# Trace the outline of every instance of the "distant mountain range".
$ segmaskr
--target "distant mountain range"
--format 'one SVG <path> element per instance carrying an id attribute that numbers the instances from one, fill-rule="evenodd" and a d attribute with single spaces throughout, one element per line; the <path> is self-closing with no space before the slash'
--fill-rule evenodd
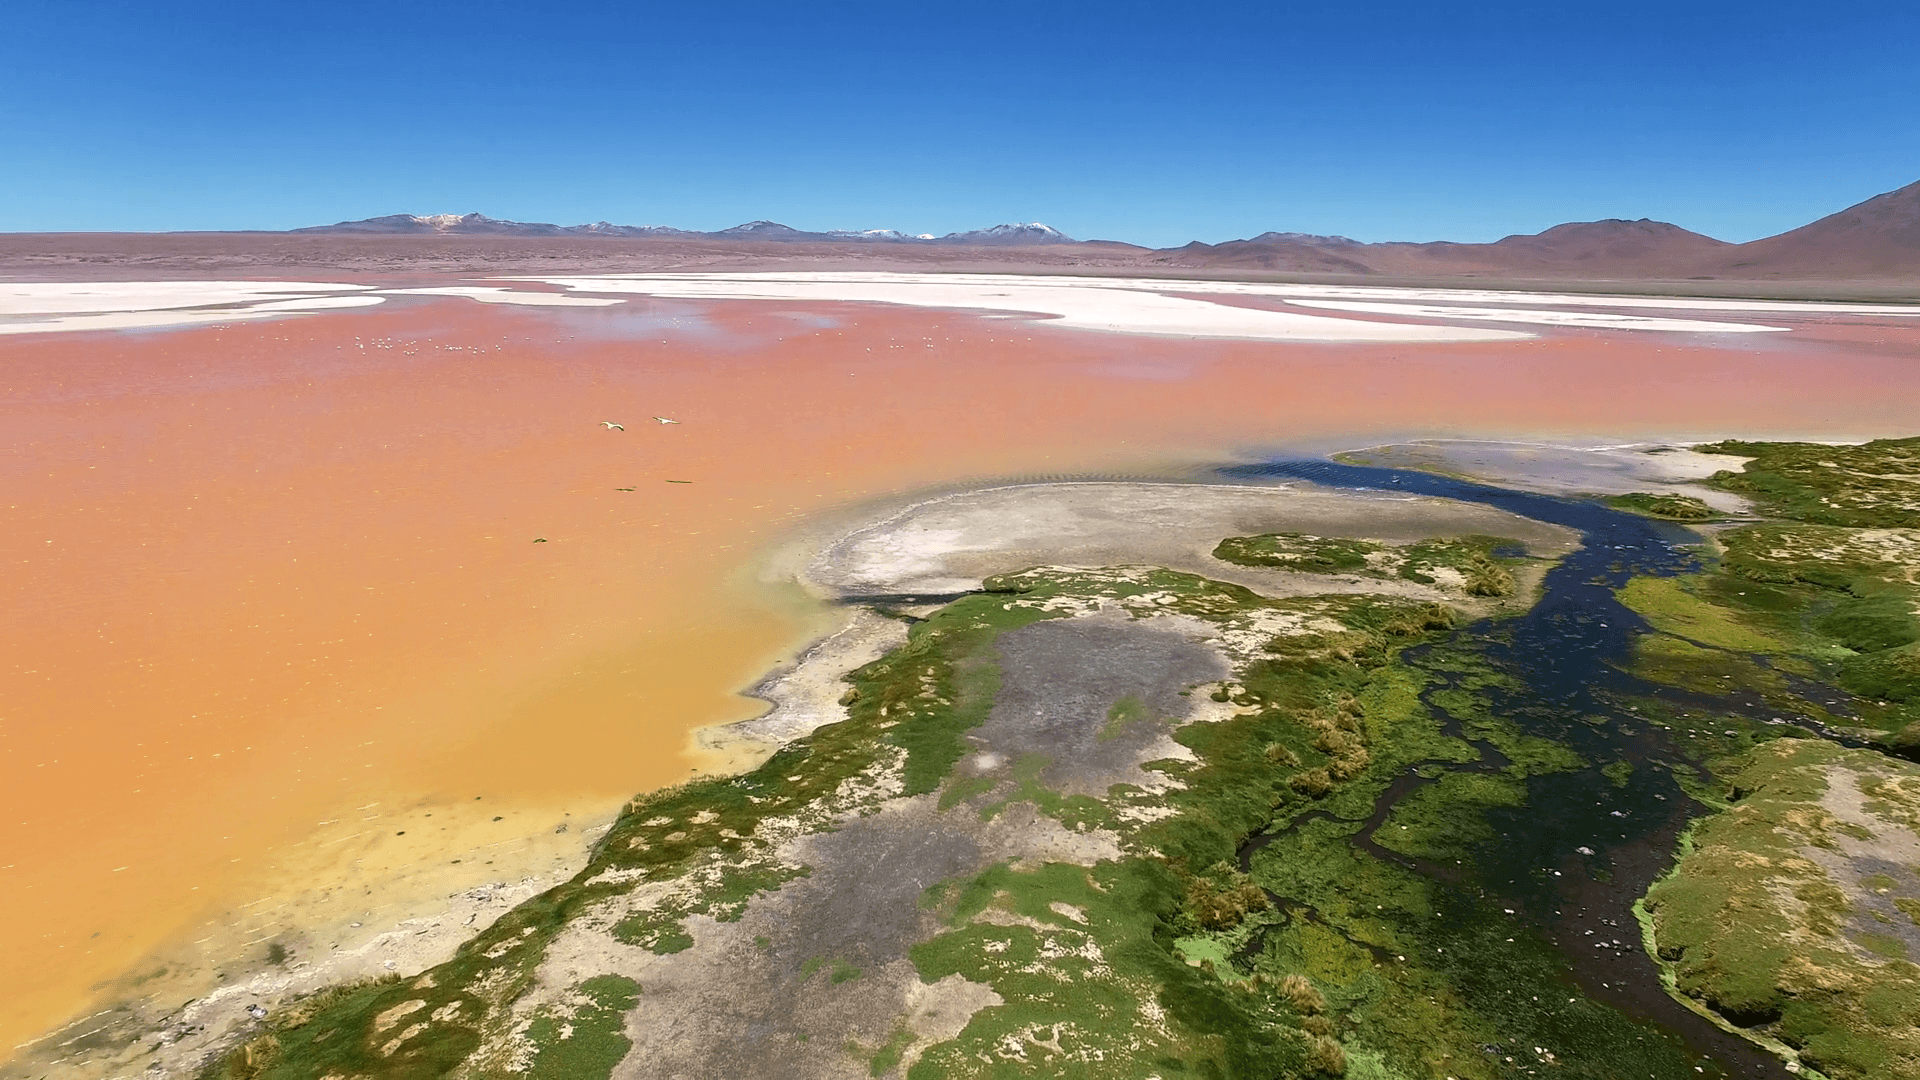
<path id="1" fill-rule="evenodd" d="M 876 251 L 892 246 L 1050 246 L 1098 254 L 1105 264 L 1232 269 L 1322 274 L 1439 277 L 1647 278 L 1744 279 L 1908 278 L 1920 275 L 1920 183 L 1914 183 L 1777 236 L 1736 245 L 1652 219 L 1611 219 L 1561 224 L 1535 234 L 1515 234 L 1490 243 L 1412 242 L 1361 243 L 1346 237 L 1271 231 L 1246 239 L 1157 250 L 1109 241 L 1078 241 L 1041 223 L 1009 224 L 939 236 L 884 230 L 808 232 L 764 219 L 712 232 L 601 223 L 572 226 L 506 221 L 480 215 L 394 215 L 295 230 L 322 234 L 615 237 L 757 242 L 869 245 Z"/>
<path id="2" fill-rule="evenodd" d="M 1905 278 L 1920 274 L 1920 183 L 1914 183 L 1783 234 L 1741 244 L 1728 243 L 1660 221 L 1617 219 L 1561 224 L 1535 234 L 1512 235 L 1490 243 L 1360 243 L 1344 237 L 1274 232 L 1219 244 L 1195 243 L 1153 254 L 1161 265 L 1339 274 L 1418 276 L 1524 276 L 1593 278 L 1746 279 Z"/>
<path id="3" fill-rule="evenodd" d="M 744 239 L 768 241 L 1000 245 L 1071 244 L 1078 242 L 1043 223 L 1006 224 L 936 237 L 931 234 L 912 235 L 892 230 L 840 230 L 821 232 L 801 231 L 773 221 L 759 220 L 708 233 L 654 225 L 616 225 L 605 221 L 572 226 L 502 220 L 475 213 L 460 215 L 392 215 L 291 230 L 296 233 L 408 235 L 581 236 L 686 238 L 693 239 Z"/>
<path id="4" fill-rule="evenodd" d="M 1537 234 L 1512 235 L 1491 243 L 1407 242 L 1362 243 L 1343 237 L 1271 232 L 1249 239 L 1210 245 L 1196 242 L 1170 252 L 1168 261 L 1176 265 L 1219 266 L 1358 274 L 1495 271 L 1511 272 L 1586 271 L 1601 276 L 1657 266 L 1690 267 L 1737 246 L 1651 219 L 1610 219 L 1557 225 Z"/>

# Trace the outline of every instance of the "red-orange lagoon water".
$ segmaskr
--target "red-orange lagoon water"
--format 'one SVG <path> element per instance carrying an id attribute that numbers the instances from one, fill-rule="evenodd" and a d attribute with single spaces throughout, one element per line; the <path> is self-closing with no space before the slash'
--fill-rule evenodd
<path id="1" fill-rule="evenodd" d="M 626 796 L 688 776 L 690 730 L 759 711 L 736 693 L 810 630 L 799 604 L 743 585 L 742 565 L 797 521 L 855 499 L 968 477 L 1139 468 L 1342 434 L 1773 433 L 1857 436 L 1911 432 L 1920 396 L 1920 331 L 1860 321 L 1714 343 L 1618 332 L 1479 345 L 1334 346 L 1176 341 L 1074 332 L 956 313 L 850 305 L 726 302 L 534 311 L 439 298 L 277 322 L 166 332 L 1 338 L 0 723 L 0 1054 L 129 986 L 161 945 L 260 950 L 291 928 L 412 910 L 453 888 L 523 871 L 580 839 L 557 824 L 607 817 Z"/>

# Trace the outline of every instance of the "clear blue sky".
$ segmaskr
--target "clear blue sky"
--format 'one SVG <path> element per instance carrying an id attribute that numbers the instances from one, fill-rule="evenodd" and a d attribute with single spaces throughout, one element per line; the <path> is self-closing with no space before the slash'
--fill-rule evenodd
<path id="1" fill-rule="evenodd" d="M 282 228 L 390 213 L 480 212 L 524 220 L 723 227 L 762 216 L 803 228 L 880 227 L 935 232 L 1038 219 L 1076 236 L 1166 245 L 1285 229 L 1384 239 L 1487 240 L 1568 220 L 1650 216 L 1736 241 L 1780 231 L 1920 178 L 1920 5 L 1889 0 L 1555 3 L 1022 0 L 763 3 L 733 0 L 421 3 L 9 0 L 0 16 L 0 231 Z"/>

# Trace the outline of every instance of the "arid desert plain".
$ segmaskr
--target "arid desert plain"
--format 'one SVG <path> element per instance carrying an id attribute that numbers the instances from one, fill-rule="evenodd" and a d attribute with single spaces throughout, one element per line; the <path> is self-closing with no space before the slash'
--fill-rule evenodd
<path id="1" fill-rule="evenodd" d="M 1291 283 L 1220 272 L 1174 279 L 1071 266 L 676 269 L 487 272 L 434 267 L 250 267 L 217 281 L 176 260 L 147 275 L 123 263 L 87 281 L 84 264 L 0 281 L 4 498 L 1 696 L 0 1049 L 18 1076 L 264 1075 L 234 1049 L 298 1041 L 270 1025 L 328 987 L 420 979 L 497 920 L 580 873 L 635 796 L 756 767 L 783 741 L 846 716 L 845 673 L 905 641 L 905 622 L 1028 566 L 1152 565 L 1284 598 L 1314 590 L 1206 554 L 1233 534 L 1354 536 L 1389 544 L 1488 533 L 1526 546 L 1512 607 L 1580 540 L 1571 528 L 1472 503 L 1232 472 L 1260 462 L 1330 456 L 1562 496 L 1680 492 L 1734 518 L 1757 512 L 1731 489 L 1699 483 L 1753 456 L 1690 450 L 1720 440 L 1853 442 L 1920 435 L 1920 309 L 1891 290 L 1689 298 L 1683 291 Z M 666 1043 L 629 1024 L 612 1076 L 801 1075 L 891 1075 L 935 1063 L 982 1007 L 1010 1008 L 1005 987 L 931 1000 L 932 961 L 794 958 L 779 977 L 866 988 L 846 1037 L 713 1057 L 705 1029 L 653 998 L 645 963 L 690 963 L 734 915 L 689 915 L 690 950 L 632 948 L 631 981 Z M 1368 1077 L 1415 1076 L 1326 1003 L 1301 1009 L 1307 1067 Z M 1576 969 L 1567 992 L 1671 1033 L 1658 976 L 1631 922 L 1607 932 L 1640 958 L 1630 986 Z M 1167 630 L 1167 681 L 1137 688 L 1154 710 L 1246 690 L 1232 654 L 1180 653 Z M 1093 864 L 1129 848 L 1088 826 L 1043 843 L 1012 825 L 980 844 L 1020 866 Z M 1705 1022 L 1670 1038 L 1723 1075 L 1766 1075 L 1782 1060 Z M 940 808 L 993 791 L 996 762 L 1045 749 L 995 718 L 980 729 L 982 788 L 951 781 Z M 543 1069 L 507 1028 L 482 1030 L 463 1076 Z M 1394 594 L 1484 617 L 1502 610 L 1450 571 Z M 1026 1067 L 1072 1057 L 1059 1023 L 1014 1038 Z M 606 1002 L 585 951 L 575 964 L 579 1031 Z M 1144 782 L 1133 757 L 1062 792 Z M 1511 1048 L 1430 1075 L 1506 1076 Z M 838 647 L 844 663 L 815 685 L 780 678 Z M 398 1003 L 375 1044 L 413 1031 L 429 1010 Z M 857 847 L 819 856 L 807 887 L 826 890 Z M 744 928 L 795 887 L 748 888 Z M 394 1041 L 392 1076 L 442 1075 Z M 1211 974 L 1231 957 L 1192 944 L 1183 955 Z M 1578 935 L 1543 908 L 1529 933 Z M 1329 571 L 1322 592 L 1375 595 Z M 687 967 L 662 986 L 733 977 Z M 1676 830 L 1645 840 L 1670 860 Z M 1002 924 L 1045 921 L 1013 905 Z M 768 1023 L 833 1025 L 784 1012 Z"/>

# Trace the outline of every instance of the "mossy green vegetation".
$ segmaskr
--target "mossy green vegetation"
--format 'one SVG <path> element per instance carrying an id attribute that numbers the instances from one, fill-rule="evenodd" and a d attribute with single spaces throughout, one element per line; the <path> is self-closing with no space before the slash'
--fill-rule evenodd
<path id="1" fill-rule="evenodd" d="M 1745 1029 L 1781 1044 L 1806 1065 L 1838 1080 L 1920 1077 L 1920 968 L 1908 960 L 1920 938 L 1905 912 L 1920 904 L 1920 877 L 1913 872 L 1912 852 L 1920 847 L 1920 767 L 1874 752 L 1808 738 L 1767 742 L 1746 755 L 1727 783 L 1732 806 L 1698 824 L 1676 869 L 1650 891 L 1645 903 L 1658 956 L 1670 968 L 1677 990 Z M 1907 859 L 1898 875 L 1878 868 Z"/>
<path id="2" fill-rule="evenodd" d="M 615 1044 L 594 1026 L 613 1000 L 608 985 L 582 984 L 572 1001 L 523 1023 L 519 1009 L 553 937 L 589 912 L 606 912 L 643 886 L 648 898 L 608 928 L 609 938 L 668 956 L 691 946 L 687 917 L 734 918 L 755 897 L 809 872 L 776 856 L 780 837 L 819 829 L 888 800 L 938 791 L 964 750 L 960 735 L 978 725 L 991 707 L 998 677 L 992 643 L 1009 629 L 1107 606 L 1141 617 L 1177 613 L 1208 620 L 1244 654 L 1260 653 L 1277 636 L 1299 643 L 1286 657 L 1260 658 L 1244 682 L 1245 700 L 1283 699 L 1288 713 L 1191 729 L 1216 751 L 1200 762 L 1168 763 L 1198 788 L 1180 795 L 1199 811 L 1153 822 L 1169 847 L 1210 854 L 1199 867 L 1231 859 L 1238 837 L 1266 823 L 1271 803 L 1288 778 L 1263 753 L 1281 727 L 1304 759 L 1340 774 L 1366 767 L 1354 711 L 1324 694 L 1406 644 L 1454 621 L 1445 608 L 1413 602 L 1341 597 L 1270 601 L 1238 586 L 1147 568 L 1011 575 L 913 625 L 906 644 L 851 674 L 846 718 L 793 743 L 746 776 L 701 780 L 633 800 L 574 879 L 514 909 L 418 980 L 355 987 L 277 1019 L 265 1036 L 211 1067 L 214 1074 L 315 1079 L 328 1075 L 410 1078 L 506 1075 L 527 1059 L 596 1070 Z M 1181 874 L 1145 858 L 1106 870 L 1131 882 L 1139 902 L 1113 904 L 1160 958 L 1142 967 L 1197 979 L 1154 934 L 1190 892 Z M 1101 801 L 1047 792 L 1029 768 L 1010 793 L 1082 830 L 1111 817 Z M 1170 1032 L 1167 1052 L 1223 1066 L 1242 1060 L 1241 1040 L 1216 1037 L 1214 1020 L 1193 1029 L 1152 1019 Z M 1212 788 L 1212 770 L 1240 775 L 1257 768 L 1257 792 Z M 856 981 L 861 969 L 837 959 L 827 971 L 828 984 Z M 1288 1041 L 1285 1060 L 1306 1062 L 1313 1047 Z M 1139 985 L 1114 986 L 1144 1013 Z M 1288 723 L 1295 713 L 1321 716 L 1318 728 Z M 1295 686 L 1294 670 L 1331 678 Z M 1114 797 L 1135 807 L 1149 798 L 1135 791 Z M 1123 726 L 1151 719 L 1121 708 Z M 1240 882 L 1236 896 L 1251 908 L 1251 896 Z"/>
<path id="3" fill-rule="evenodd" d="M 1173 814 L 1128 829 L 1128 859 L 1091 866 L 1000 867 L 929 891 L 925 899 L 952 927 L 913 951 L 924 981 L 956 975 L 991 987 L 1004 1003 L 981 1012 L 957 1039 L 929 1048 L 908 1076 L 1234 1076 L 1505 1077 L 1549 1067 L 1566 1076 L 1695 1075 L 1692 1058 L 1673 1040 L 1567 988 L 1564 957 L 1462 871 L 1455 885 L 1396 859 L 1401 853 L 1452 866 L 1496 861 L 1540 782 L 1589 765 L 1576 752 L 1493 714 L 1491 694 L 1510 685 L 1496 662 L 1475 648 L 1434 646 L 1453 618 L 1440 610 L 1369 597 L 1262 602 L 1272 610 L 1304 605 L 1339 625 L 1274 637 L 1217 696 L 1238 707 L 1232 718 L 1177 729 L 1193 758 L 1157 766 L 1183 784 L 1161 797 Z M 1438 778 L 1397 803 L 1379 829 L 1364 829 L 1395 778 L 1418 766 Z M 1440 690 L 1463 733 L 1451 736 L 1427 702 Z M 1411 663 L 1406 649 L 1427 646 Z"/>
<path id="4" fill-rule="evenodd" d="M 1402 649 L 1454 624 L 1454 615 L 1436 606 L 1366 597 L 1315 597 L 1276 601 L 1224 583 L 1155 571 L 1072 581 L 1073 591 L 1106 593 L 1138 616 L 1171 611 L 1209 619 L 1242 645 L 1244 660 L 1220 696 L 1238 707 L 1231 718 L 1175 731 L 1194 756 L 1155 765 L 1183 785 L 1156 797 L 1116 789 L 1117 811 L 1155 802 L 1174 812 L 1123 826 L 1130 858 L 1094 865 L 1000 866 L 926 894 L 952 928 L 913 950 L 923 981 L 959 975 L 991 987 L 1004 1003 L 982 1011 L 956 1039 L 926 1049 L 909 1076 L 1085 1075 L 1097 1063 L 1101 1075 L 1307 1076 L 1344 1066 L 1346 1051 L 1323 1018 L 1303 1012 L 1280 988 L 1280 973 L 1255 976 L 1236 968 L 1229 942 L 1271 913 L 1269 895 L 1234 862 L 1245 838 L 1272 824 L 1279 806 L 1297 814 L 1334 801 L 1374 765 L 1368 744 L 1400 725 L 1426 728 L 1426 738 L 1406 740 L 1459 756 L 1418 706 L 1417 685 L 1393 659 Z M 1078 606 L 1057 573 L 997 581 L 1027 603 L 1062 609 Z M 1023 787 L 1041 810 L 1048 800 Z M 1297 780 L 1314 776 L 1307 795 Z"/>
<path id="5" fill-rule="evenodd" d="M 1516 541 L 1479 534 L 1460 537 L 1424 541 L 1399 549 L 1403 560 L 1398 570 L 1399 576 L 1427 584 L 1438 583 L 1438 570 L 1450 570 L 1460 575 L 1462 588 L 1469 596 L 1492 597 L 1506 596 L 1513 591 L 1514 582 L 1510 566 L 1521 561 L 1521 557 L 1511 553 L 1525 550 Z"/>
<path id="6" fill-rule="evenodd" d="M 400 981 L 392 977 L 343 984 L 310 996 L 284 1010 L 271 1031 L 257 1037 L 213 1063 L 202 1073 L 202 1080 L 249 1080 L 272 1073 L 282 1075 L 321 1075 L 315 1070 L 316 1060 L 330 1056 L 331 1050 L 324 1045 L 344 1027 L 368 1022 L 373 1014 L 369 1009 Z"/>
<path id="7" fill-rule="evenodd" d="M 1745 528 L 1722 538 L 1726 551 L 1723 577 L 1739 584 L 1718 589 L 1725 602 L 1740 605 L 1747 620 L 1787 625 L 1800 635 L 1802 654 L 1819 663 L 1822 674 L 1857 696 L 1859 725 L 1885 732 L 1887 745 L 1906 753 L 1920 747 L 1920 645 L 1920 528 L 1858 528 L 1781 524 Z"/>
<path id="8" fill-rule="evenodd" d="M 1511 539 L 1480 535 L 1432 539 L 1406 545 L 1394 545 L 1369 540 L 1324 537 L 1292 532 L 1226 538 L 1213 550 L 1214 557 L 1233 564 L 1328 574 L 1353 574 L 1378 578 L 1398 577 L 1426 584 L 1447 584 L 1471 596 L 1496 597 L 1510 595 L 1514 586 L 1511 565 L 1522 561 L 1523 545 Z"/>
<path id="9" fill-rule="evenodd" d="M 527 1030 L 535 1051 L 525 1075 L 531 1080 L 605 1080 L 630 1049 L 631 1042 L 622 1031 L 624 1014 L 634 1006 L 639 990 L 638 984 L 621 976 L 601 975 L 586 980 L 576 988 L 576 996 L 563 1013 L 559 1009 L 534 1017 Z"/>
<path id="10" fill-rule="evenodd" d="M 1878 440 L 1852 445 L 1787 442 L 1751 442 L 1732 440 L 1694 447 L 1698 451 L 1751 458 L 1740 471 L 1720 471 L 1706 483 L 1750 498 L 1762 514 L 1813 524 L 1862 528 L 1920 526 L 1920 438 Z"/>
<path id="11" fill-rule="evenodd" d="M 1657 630 L 1697 645 L 1749 653 L 1782 653 L 1792 651 L 1793 644 L 1740 617 L 1733 611 L 1702 599 L 1689 588 L 1690 581 L 1678 578 L 1636 577 L 1619 591 L 1620 602 L 1645 618 Z"/>
<path id="12" fill-rule="evenodd" d="M 1920 1076 L 1920 949 L 1909 911 L 1920 910 L 1920 768 L 1869 749 L 1845 748 L 1790 726 L 1759 726 L 1747 717 L 1657 699 L 1642 702 L 1643 716 L 1667 728 L 1686 755 L 1709 771 L 1679 774 L 1688 791 L 1720 812 L 1698 823 L 1674 871 L 1650 891 L 1642 907 L 1649 936 L 1677 994 L 1810 1070 L 1843 1079 Z M 1619 594 L 1655 631 L 1634 648 L 1633 673 L 1691 694 L 1741 694 L 1778 712 L 1767 725 L 1786 725 L 1784 717 L 1863 737 L 1884 750 L 1920 752 L 1920 440 L 1880 440 L 1854 446 L 1738 442 L 1700 448 L 1754 459 L 1741 471 L 1718 474 L 1708 482 L 1753 499 L 1761 512 L 1783 519 L 1718 533 L 1719 558 L 1703 576 L 1633 580 Z"/>
<path id="13" fill-rule="evenodd" d="M 742 865 L 719 864 L 700 888 L 681 891 L 650 907 L 634 911 L 611 927 L 612 938 L 624 944 L 641 946 L 662 955 L 683 951 L 694 943 L 683 929 L 684 919 L 693 914 L 705 914 L 720 922 L 736 921 L 752 897 L 775 890 L 788 881 L 807 875 L 807 868 L 749 863 Z"/>
<path id="14" fill-rule="evenodd" d="M 1107 715 L 1107 722 L 1101 733 L 1102 737 L 1109 738 L 1117 735 L 1132 725 L 1154 719 L 1152 712 L 1146 704 L 1136 695 L 1126 695 L 1109 708 Z"/>
<path id="15" fill-rule="evenodd" d="M 1214 557 L 1230 563 L 1321 573 L 1338 573 L 1368 570 L 1370 557 L 1383 552 L 1388 545 L 1366 540 L 1322 537 L 1293 532 L 1231 537 L 1221 541 L 1214 551 Z"/>
<path id="16" fill-rule="evenodd" d="M 900 1063 L 904 1052 L 914 1041 L 914 1034 L 903 1026 L 896 1029 L 872 1056 L 869 1060 L 869 1075 L 873 1077 L 882 1077 L 895 1070 Z"/>
<path id="17" fill-rule="evenodd" d="M 1708 574 L 1682 579 L 1635 578 L 1620 593 L 1622 602 L 1646 618 L 1661 635 L 1638 643 L 1636 673 L 1656 681 L 1698 690 L 1713 686 L 1751 691 L 1785 710 L 1812 717 L 1831 726 L 1857 728 L 1900 753 L 1920 750 L 1920 590 L 1920 529 L 1770 523 L 1734 529 L 1717 537 L 1723 554 Z M 1855 695 L 1850 717 L 1835 717 L 1822 702 L 1797 693 L 1796 679 L 1837 687 Z"/>
<path id="18" fill-rule="evenodd" d="M 1378 845 L 1388 850 L 1428 860 L 1462 861 L 1495 839 L 1495 830 L 1487 815 L 1488 808 L 1525 806 L 1528 789 L 1523 781 L 1501 773 L 1443 772 L 1433 784 L 1423 786 L 1394 805 L 1391 813 L 1373 837 Z"/>
<path id="19" fill-rule="evenodd" d="M 287 1012 L 268 1033 L 208 1067 L 204 1078 L 321 1077 L 345 1068 L 408 1080 L 445 1075 L 467 1058 L 479 1045 L 478 1033 L 470 1023 L 445 1023 L 468 1011 L 469 995 L 453 995 L 436 1009 L 428 1010 L 425 999 L 414 992 L 421 984 L 381 980 L 325 992 Z"/>
<path id="20" fill-rule="evenodd" d="M 1723 516 L 1702 500 L 1696 497 L 1670 493 L 1633 492 L 1606 496 L 1601 501 L 1612 507 L 1662 519 L 1687 522 L 1699 522 L 1712 520 Z"/>
<path id="21" fill-rule="evenodd" d="M 1321 819 L 1302 824 L 1259 853 L 1253 876 L 1286 900 L 1267 923 L 1255 965 L 1259 970 L 1300 972 L 1326 1000 L 1325 1013 L 1352 1057 L 1371 1060 L 1390 1077 L 1450 1076 L 1487 1080 L 1546 1069 L 1549 1075 L 1593 1077 L 1698 1075 L 1688 1054 L 1661 1035 L 1569 988 L 1564 978 L 1564 957 L 1478 886 L 1453 884 L 1365 845 L 1363 823 Z"/>
<path id="22" fill-rule="evenodd" d="M 1155 998 L 1189 989 L 1223 999 L 1227 993 L 1156 937 L 1162 915 L 1178 902 L 1177 880 L 1165 867 L 1133 860 L 1087 868 L 1056 863 L 1028 870 L 997 866 L 957 891 L 949 916 L 953 929 L 914 949 L 913 960 L 925 982 L 957 974 L 992 987 L 1005 1003 L 979 1012 L 957 1038 L 929 1048 L 909 1072 L 910 1077 L 989 1076 L 1082 1076 L 1099 1066 L 1102 1075 L 1148 1078 L 1169 1071 L 1241 1076 L 1298 1074 L 1304 1062 L 1303 1047 L 1220 1000 L 1213 1009 L 1170 1011 Z"/>

